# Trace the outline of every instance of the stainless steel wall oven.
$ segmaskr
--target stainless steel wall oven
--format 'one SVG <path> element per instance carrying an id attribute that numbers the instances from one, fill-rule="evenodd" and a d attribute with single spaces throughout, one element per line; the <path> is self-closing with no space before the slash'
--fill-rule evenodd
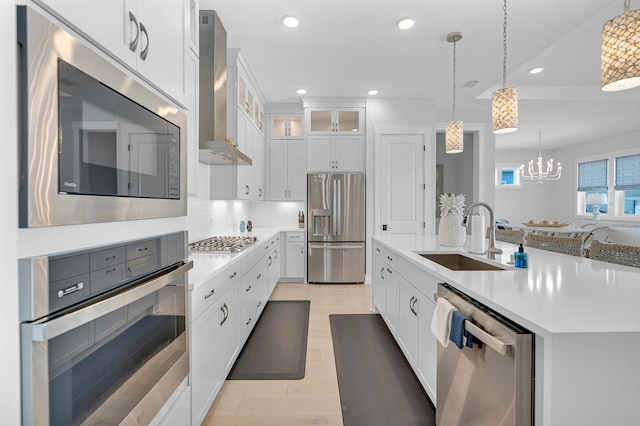
<path id="1" fill-rule="evenodd" d="M 142 240 L 75 252 L 19 260 L 22 349 L 22 399 L 23 425 L 148 424 L 188 375 L 188 346 L 185 316 L 186 276 L 193 263 L 186 260 L 186 232 L 180 232 Z"/>
<path id="2" fill-rule="evenodd" d="M 186 216 L 186 117 L 180 110 L 152 92 L 120 68 L 98 54 L 84 42 L 29 7 L 17 6 L 20 106 L 20 227 L 37 227 L 178 216 Z"/>

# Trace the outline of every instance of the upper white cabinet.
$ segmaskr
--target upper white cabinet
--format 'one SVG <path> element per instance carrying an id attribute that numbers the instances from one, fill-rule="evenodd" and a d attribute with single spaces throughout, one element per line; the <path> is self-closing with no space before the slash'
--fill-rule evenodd
<path id="1" fill-rule="evenodd" d="M 311 107 L 306 109 L 306 115 L 305 120 L 307 124 L 307 134 L 324 134 L 328 133 L 359 134 L 364 134 L 364 108 L 349 108 L 345 107 L 337 108 L 329 108 Z"/>
<path id="2" fill-rule="evenodd" d="M 364 136 L 338 136 L 328 135 L 326 136 L 308 136 L 307 145 L 308 150 L 307 161 L 307 166 L 308 172 L 364 172 Z"/>
<path id="3" fill-rule="evenodd" d="M 239 49 L 228 49 L 227 64 L 227 112 L 229 120 L 228 136 L 237 146 L 239 150 L 252 159 L 252 166 L 241 165 L 237 166 L 212 166 L 210 176 L 210 198 L 224 200 L 235 199 L 259 201 L 264 200 L 266 195 L 265 184 L 266 154 L 263 124 L 264 120 L 263 97 L 249 78 L 251 73 L 246 62 Z"/>
<path id="4" fill-rule="evenodd" d="M 300 139 L 304 138 L 304 131 L 302 114 L 271 114 L 271 132 L 270 130 L 271 139 Z"/>
<path id="5" fill-rule="evenodd" d="M 305 199 L 306 189 L 306 149 L 304 139 L 296 140 L 291 140 L 272 140 L 270 144 L 270 167 L 269 178 L 270 186 L 269 199 L 275 201 L 301 201 Z"/>
<path id="6" fill-rule="evenodd" d="M 136 72 L 155 87 L 183 105 L 186 104 L 186 89 L 184 81 L 184 65 L 186 40 L 188 36 L 185 26 L 190 19 L 185 15 L 189 9 L 191 0 L 127 0 L 96 2 L 73 2 L 66 0 L 34 0 L 128 68 Z"/>

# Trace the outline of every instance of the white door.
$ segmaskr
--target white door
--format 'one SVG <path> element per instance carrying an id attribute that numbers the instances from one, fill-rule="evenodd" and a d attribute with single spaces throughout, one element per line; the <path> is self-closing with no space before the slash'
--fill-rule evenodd
<path id="1" fill-rule="evenodd" d="M 424 212 L 425 204 L 425 192 L 430 192 L 430 185 L 425 186 L 424 151 L 429 133 L 425 130 L 411 130 L 415 133 L 403 132 L 401 128 L 386 130 L 376 133 L 376 137 L 379 141 L 380 171 L 379 193 L 380 197 L 379 206 L 379 221 L 377 221 L 377 232 L 388 233 L 405 236 L 411 239 L 420 234 L 424 233 L 425 228 L 432 229 L 430 223 L 426 223 Z"/>

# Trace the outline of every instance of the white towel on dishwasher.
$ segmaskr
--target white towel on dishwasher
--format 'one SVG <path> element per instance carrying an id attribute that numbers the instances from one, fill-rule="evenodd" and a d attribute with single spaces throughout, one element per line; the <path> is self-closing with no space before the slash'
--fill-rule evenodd
<path id="1" fill-rule="evenodd" d="M 448 300 L 443 297 L 439 297 L 436 304 L 436 308 L 432 317 L 431 328 L 432 333 L 436 336 L 438 341 L 445 347 L 449 344 L 450 330 L 452 314 L 456 309 Z"/>

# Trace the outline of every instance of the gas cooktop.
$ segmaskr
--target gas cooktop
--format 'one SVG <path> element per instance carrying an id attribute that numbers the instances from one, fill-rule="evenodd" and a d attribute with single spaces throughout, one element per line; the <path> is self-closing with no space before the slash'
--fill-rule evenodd
<path id="1" fill-rule="evenodd" d="M 225 236 L 216 236 L 198 241 L 189 244 L 189 249 L 194 253 L 226 254 L 238 253 L 257 241 L 257 237 Z"/>

